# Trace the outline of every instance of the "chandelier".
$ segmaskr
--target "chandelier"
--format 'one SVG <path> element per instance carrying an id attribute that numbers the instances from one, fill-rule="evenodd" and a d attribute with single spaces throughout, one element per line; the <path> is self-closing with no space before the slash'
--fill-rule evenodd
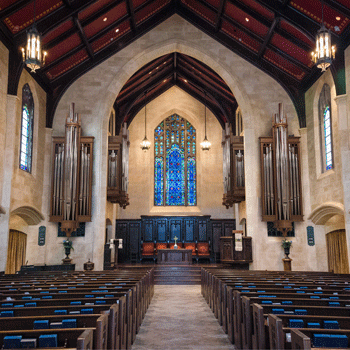
<path id="1" fill-rule="evenodd" d="M 23 61 L 31 71 L 35 73 L 36 70 L 41 68 L 45 63 L 45 57 L 47 53 L 44 51 L 42 49 L 41 37 L 37 29 L 35 24 L 36 12 L 36 1 L 34 1 L 34 18 L 32 27 L 27 31 L 27 42 L 26 49 L 21 48 L 22 52 Z"/>
<path id="2" fill-rule="evenodd" d="M 141 148 L 144 152 L 145 152 L 150 149 L 151 143 L 147 138 L 146 135 L 146 101 L 145 103 L 145 136 L 141 143 L 140 142 Z"/>
<path id="3" fill-rule="evenodd" d="M 335 56 L 335 46 L 331 44 L 331 35 L 330 30 L 326 29 L 326 28 L 323 22 L 323 2 L 322 5 L 322 23 L 321 27 L 318 31 L 316 37 L 316 48 L 315 52 L 312 52 L 312 58 L 317 67 L 324 71 L 330 66 Z"/>
<path id="4" fill-rule="evenodd" d="M 205 137 L 204 139 L 200 144 L 203 151 L 207 151 L 210 150 L 211 144 L 209 140 L 207 139 L 206 128 L 206 93 L 205 95 Z"/>

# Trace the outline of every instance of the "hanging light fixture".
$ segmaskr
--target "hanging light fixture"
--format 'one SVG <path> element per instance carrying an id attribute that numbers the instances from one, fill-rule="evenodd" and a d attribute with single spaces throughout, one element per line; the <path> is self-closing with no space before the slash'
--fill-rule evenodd
<path id="1" fill-rule="evenodd" d="M 23 62 L 32 70 L 30 71 L 35 73 L 36 70 L 41 68 L 45 63 L 45 57 L 47 53 L 42 51 L 41 37 L 37 29 L 35 24 L 36 14 L 36 1 L 34 0 L 34 18 L 32 27 L 27 31 L 27 44 L 26 49 L 22 48 L 20 49 L 22 50 Z"/>
<path id="2" fill-rule="evenodd" d="M 211 144 L 209 140 L 207 139 L 206 128 L 206 92 L 205 94 L 205 136 L 204 140 L 200 144 L 203 151 L 207 151 L 210 150 Z"/>
<path id="3" fill-rule="evenodd" d="M 316 48 L 315 52 L 312 52 L 312 58 L 317 67 L 325 71 L 331 64 L 335 56 L 335 46 L 331 44 L 331 35 L 330 30 L 327 30 L 324 24 L 323 15 L 323 1 L 322 4 L 322 23 L 321 27 L 318 31 L 316 37 Z"/>
<path id="4" fill-rule="evenodd" d="M 146 101 L 145 103 L 145 136 L 143 140 L 140 145 L 141 145 L 141 149 L 145 152 L 150 149 L 151 143 L 147 138 L 146 135 Z"/>

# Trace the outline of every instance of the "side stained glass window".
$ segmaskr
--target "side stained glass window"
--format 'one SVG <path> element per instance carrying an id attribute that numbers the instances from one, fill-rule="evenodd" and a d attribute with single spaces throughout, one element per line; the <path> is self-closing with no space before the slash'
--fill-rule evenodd
<path id="1" fill-rule="evenodd" d="M 157 206 L 196 206 L 196 131 L 192 125 L 185 119 L 175 114 L 167 118 L 156 127 L 154 134 L 155 153 L 154 174 L 154 204 Z"/>
<path id="2" fill-rule="evenodd" d="M 29 85 L 25 84 L 22 90 L 22 107 L 21 130 L 20 151 L 20 155 L 19 168 L 25 171 L 31 172 L 32 164 L 32 155 L 33 133 L 34 105 L 33 98 Z"/>
<path id="3" fill-rule="evenodd" d="M 321 155 L 322 167 L 322 172 L 329 170 L 334 168 L 333 147 L 332 140 L 332 127 L 331 104 L 331 99 L 330 88 L 326 83 L 322 89 L 319 100 L 319 126 Z"/>

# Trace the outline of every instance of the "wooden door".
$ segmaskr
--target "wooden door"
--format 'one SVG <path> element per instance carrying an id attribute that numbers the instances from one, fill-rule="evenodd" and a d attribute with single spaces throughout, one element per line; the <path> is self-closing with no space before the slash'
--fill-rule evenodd
<path id="1" fill-rule="evenodd" d="M 328 262 L 328 266 L 329 272 L 349 274 L 349 264 L 348 259 L 347 244 L 345 230 L 337 230 L 331 232 L 326 235 L 327 246 Z"/>

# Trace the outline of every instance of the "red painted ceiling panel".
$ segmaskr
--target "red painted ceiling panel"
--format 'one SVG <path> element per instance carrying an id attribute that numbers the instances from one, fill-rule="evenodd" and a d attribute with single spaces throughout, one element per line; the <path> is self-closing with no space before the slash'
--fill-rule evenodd
<path id="1" fill-rule="evenodd" d="M 1 0 L 0 5 L 0 10 L 2 10 L 16 2 L 18 0 Z"/>
<path id="2" fill-rule="evenodd" d="M 115 29 L 114 29 L 110 31 L 100 38 L 92 43 L 92 48 L 94 52 L 96 52 L 102 49 L 126 33 L 130 31 L 130 24 L 128 20 L 120 24 L 118 27 L 119 31 L 117 33 Z"/>
<path id="3" fill-rule="evenodd" d="M 89 38 L 91 37 L 119 19 L 127 14 L 127 11 L 125 3 L 122 3 L 115 7 L 111 10 L 88 25 L 84 27 L 85 35 Z M 107 18 L 106 22 L 104 19 Z"/>
<path id="4" fill-rule="evenodd" d="M 218 8 L 220 4 L 220 0 L 206 0 L 206 2 L 207 2 L 213 6 L 213 7 Z"/>
<path id="5" fill-rule="evenodd" d="M 147 0 L 132 0 L 133 6 L 135 11 L 140 5 L 141 5 L 145 3 Z"/>
<path id="6" fill-rule="evenodd" d="M 284 52 L 300 61 L 306 65 L 310 67 L 314 64 L 312 62 L 310 53 L 305 51 L 296 45 L 287 40 L 278 34 L 274 34 L 271 40 L 271 44 L 275 46 Z"/>
<path id="7" fill-rule="evenodd" d="M 70 36 L 70 37 L 63 41 L 58 44 L 49 50 L 48 54 L 46 58 L 46 62 L 49 63 L 53 61 L 76 47 L 81 44 L 81 40 L 78 34 L 74 34 Z"/>
<path id="8" fill-rule="evenodd" d="M 137 24 L 138 24 L 145 20 L 159 11 L 171 1 L 169 0 L 157 0 L 135 13 L 135 20 Z"/>
<path id="9" fill-rule="evenodd" d="M 216 13 L 208 9 L 208 8 L 194 0 L 181 0 L 182 3 L 198 14 L 202 17 L 206 18 L 205 19 L 213 24 L 215 24 L 216 18 Z"/>
<path id="10" fill-rule="evenodd" d="M 341 34 L 345 28 L 349 25 L 349 18 L 345 17 L 338 12 L 329 7 L 324 4 L 324 22 L 327 28 L 332 30 L 334 33 Z M 297 9 L 299 11 L 311 18 L 321 23 L 322 21 L 322 2 L 319 0 L 306 1 L 304 0 L 295 0 L 290 2 L 290 5 Z M 335 31 L 335 26 L 339 26 L 339 31 Z M 340 20 L 335 19 L 339 16 Z"/>
<path id="11" fill-rule="evenodd" d="M 281 20 L 280 23 L 280 27 L 284 30 L 288 32 L 297 38 L 309 45 L 311 48 L 315 46 L 314 41 L 311 40 L 304 34 L 299 30 L 293 26 L 289 23 L 284 20 Z"/>
<path id="12" fill-rule="evenodd" d="M 252 38 L 248 35 L 241 31 L 230 23 L 228 21 L 224 20 L 222 24 L 222 31 L 229 35 L 255 52 L 258 52 L 260 47 L 260 43 L 256 40 Z"/>
<path id="13" fill-rule="evenodd" d="M 88 55 L 85 49 L 83 49 L 78 52 L 70 57 L 66 60 L 53 68 L 46 73 L 49 79 L 53 79 L 60 75 L 61 75 L 71 69 L 75 66 L 79 64 L 88 58 Z"/>
<path id="14" fill-rule="evenodd" d="M 71 20 L 67 20 L 59 26 L 51 31 L 42 38 L 43 44 L 47 44 L 48 43 L 57 37 L 73 27 L 73 23 Z"/>
<path id="15" fill-rule="evenodd" d="M 240 0 L 240 1 L 252 9 L 256 12 L 268 19 L 272 21 L 274 18 L 274 13 L 267 9 L 257 2 L 253 0 Z"/>
<path id="16" fill-rule="evenodd" d="M 268 48 L 265 52 L 264 57 L 266 59 L 281 69 L 285 71 L 299 80 L 300 80 L 305 76 L 305 72 L 301 69 L 282 57 L 276 53 L 269 49 Z"/>
<path id="17" fill-rule="evenodd" d="M 348 8 L 350 8 L 350 0 L 339 0 L 337 1 Z"/>
<path id="18" fill-rule="evenodd" d="M 267 33 L 269 28 L 262 24 L 258 21 L 249 16 L 243 11 L 238 8 L 231 3 L 227 2 L 225 13 L 236 22 L 249 29 L 258 35 L 263 38 Z"/>
<path id="19" fill-rule="evenodd" d="M 25 29 L 33 23 L 34 13 L 34 2 L 31 2 L 26 6 L 14 13 L 10 16 L 4 20 L 5 23 L 12 33 L 16 33 L 21 30 Z M 59 0 L 47 0 L 41 1 L 36 3 L 36 20 L 37 20 L 47 15 L 63 5 L 63 1 Z"/>
<path id="20" fill-rule="evenodd" d="M 116 0 L 101 0 L 97 1 L 93 4 L 85 9 L 86 10 L 81 11 L 78 15 L 79 20 L 82 21 L 88 18 L 96 12 L 105 6 L 111 3 Z"/>

